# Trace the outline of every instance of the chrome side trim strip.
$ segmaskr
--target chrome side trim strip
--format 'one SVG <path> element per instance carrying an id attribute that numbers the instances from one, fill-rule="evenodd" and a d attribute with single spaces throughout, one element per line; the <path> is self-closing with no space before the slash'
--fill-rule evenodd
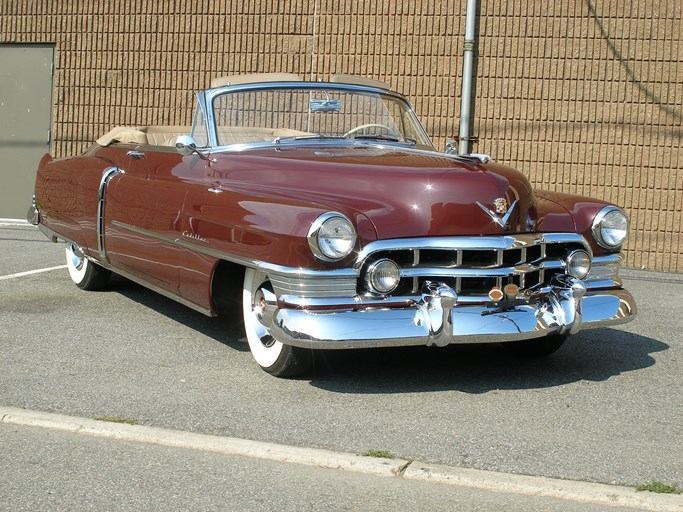
<path id="1" fill-rule="evenodd" d="M 150 283 L 142 278 L 136 275 L 117 268 L 112 270 L 113 272 L 122 276 L 132 281 L 153 291 L 178 302 L 199 312 L 211 317 L 216 315 L 211 310 L 198 305 L 188 300 L 181 296 L 163 288 Z"/>
<path id="2" fill-rule="evenodd" d="M 290 278 L 311 279 L 339 279 L 350 278 L 357 279 L 360 273 L 352 268 L 330 269 L 312 269 L 297 267 L 291 267 L 283 266 L 266 262 L 254 261 L 252 265 L 269 274 L 276 273 Z"/>
<path id="3" fill-rule="evenodd" d="M 136 283 L 182 304 L 208 316 L 215 316 L 215 312 L 191 302 L 179 295 L 157 286 L 137 276 L 119 268 L 113 268 L 109 265 L 108 261 L 98 260 L 94 258 L 89 258 L 101 265 L 126 278 Z M 56 243 L 60 239 L 64 240 L 68 243 L 74 243 L 73 241 L 66 239 L 60 235 L 59 236 L 49 228 L 40 223 L 39 228 L 43 234 Z M 114 221 L 114 223 L 120 225 L 120 227 L 127 227 L 127 225 Z"/>
<path id="4" fill-rule="evenodd" d="M 198 252 L 205 255 L 239 264 L 247 267 L 256 268 L 268 274 L 278 274 L 286 278 L 313 279 L 329 279 L 358 278 L 358 273 L 350 268 L 328 270 L 324 269 L 311 269 L 299 267 L 289 267 L 236 256 L 228 253 L 205 245 L 191 242 L 177 237 L 173 237 L 118 221 L 111 222 L 118 227 L 152 238 L 169 243 L 173 243 L 189 250 Z"/>
<path id="5" fill-rule="evenodd" d="M 112 224 L 118 227 L 125 229 L 129 231 L 162 241 L 170 243 L 175 243 L 180 240 L 176 237 L 170 237 L 157 232 L 134 226 L 117 220 L 113 220 Z"/>
<path id="6" fill-rule="evenodd" d="M 123 172 L 116 167 L 108 167 L 103 171 L 103 175 L 100 182 L 98 195 L 97 218 L 97 231 L 98 251 L 100 259 L 105 265 L 109 264 L 106 254 L 106 250 L 104 242 L 104 200 L 107 183 L 117 174 Z"/>

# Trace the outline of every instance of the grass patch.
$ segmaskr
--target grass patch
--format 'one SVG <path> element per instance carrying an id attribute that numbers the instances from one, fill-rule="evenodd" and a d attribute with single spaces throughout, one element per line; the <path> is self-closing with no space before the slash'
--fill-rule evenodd
<path id="1" fill-rule="evenodd" d="M 100 421 L 118 423 L 123 424 L 134 425 L 138 425 L 138 421 L 133 419 L 124 418 L 112 416 L 100 416 L 93 419 Z"/>
<path id="2" fill-rule="evenodd" d="M 639 485 L 636 489 L 638 491 L 644 491 L 656 493 L 669 494 L 679 494 L 683 493 L 683 490 L 676 487 L 676 486 L 665 484 L 661 482 L 653 480 L 644 484 Z"/>
<path id="3" fill-rule="evenodd" d="M 365 456 L 370 457 L 381 458 L 392 459 L 396 456 L 395 455 L 389 451 L 385 450 L 369 450 L 363 454 Z"/>

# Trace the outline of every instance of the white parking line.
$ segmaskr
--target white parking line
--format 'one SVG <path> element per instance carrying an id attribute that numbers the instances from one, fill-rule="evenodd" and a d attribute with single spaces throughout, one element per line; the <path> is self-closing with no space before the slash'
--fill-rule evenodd
<path id="1" fill-rule="evenodd" d="M 0 276 L 0 281 L 5 280 L 17 278 L 25 276 L 32 275 L 55 270 L 68 268 L 65 264 L 58 266 L 40 269 L 22 272 L 3 276 Z"/>
<path id="2" fill-rule="evenodd" d="M 0 226 L 26 226 L 30 225 L 28 221 L 20 219 L 4 218 L 0 218 Z"/>
<path id="3" fill-rule="evenodd" d="M 623 507 L 656 512 L 681 512 L 683 508 L 683 497 L 676 495 L 665 495 L 640 492 L 628 487 L 534 476 L 516 475 L 397 459 L 379 459 L 348 453 L 263 442 L 167 429 L 148 426 L 113 423 L 85 418 L 0 406 L 0 424 L 6 424 L 53 429 L 91 436 L 233 455 L 390 477 L 471 488 L 486 491 L 561 499 L 571 502 Z"/>

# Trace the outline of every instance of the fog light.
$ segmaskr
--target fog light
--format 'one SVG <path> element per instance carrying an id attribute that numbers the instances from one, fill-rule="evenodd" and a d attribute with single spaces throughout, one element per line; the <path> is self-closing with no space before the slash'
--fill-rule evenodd
<path id="1" fill-rule="evenodd" d="M 381 259 L 374 263 L 368 268 L 366 276 L 366 284 L 370 290 L 378 293 L 385 294 L 389 293 L 395 290 L 399 283 L 400 279 L 400 270 L 397 264 L 391 260 L 387 259 Z"/>
<path id="2" fill-rule="evenodd" d="M 575 250 L 568 255 L 565 268 L 568 275 L 580 279 L 585 278 L 589 273 L 591 265 L 591 260 L 589 255 L 586 251 L 580 250 Z"/>

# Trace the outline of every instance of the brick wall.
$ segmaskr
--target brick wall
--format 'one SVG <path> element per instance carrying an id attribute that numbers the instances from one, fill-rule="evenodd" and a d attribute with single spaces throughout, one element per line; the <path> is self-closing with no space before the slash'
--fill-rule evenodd
<path id="1" fill-rule="evenodd" d="M 204 89 L 214 76 L 251 72 L 294 72 L 313 79 L 343 72 L 382 79 L 410 97 L 438 148 L 448 136 L 458 135 L 465 0 L 360 0 L 140 1 L 104 0 L 100 2 L 0 0 L 0 42 L 47 42 L 56 44 L 54 127 L 53 151 L 58 157 L 79 152 L 114 125 L 190 124 L 193 104 L 192 91 Z M 680 0 L 572 0 L 560 2 L 481 0 L 479 59 L 474 134 L 480 138 L 475 151 L 491 153 L 495 159 L 523 170 L 537 187 L 604 198 L 626 207 L 633 229 L 625 250 L 628 266 L 683 272 L 683 26 Z"/>

